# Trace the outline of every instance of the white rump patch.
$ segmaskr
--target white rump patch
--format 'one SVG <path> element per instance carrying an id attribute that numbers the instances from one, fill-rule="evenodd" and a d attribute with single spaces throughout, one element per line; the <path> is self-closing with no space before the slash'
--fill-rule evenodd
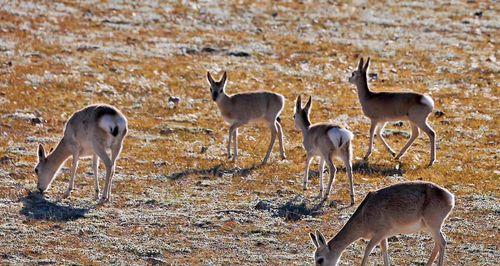
<path id="1" fill-rule="evenodd" d="M 422 104 L 424 104 L 432 108 L 434 108 L 434 102 L 431 97 L 430 97 L 426 95 L 425 94 L 422 98 Z"/>
<path id="2" fill-rule="evenodd" d="M 349 130 L 335 127 L 335 128 L 330 129 L 327 133 L 330 139 L 334 145 L 338 148 L 342 147 L 344 145 L 349 142 L 353 139 L 353 134 Z"/>
<path id="3" fill-rule="evenodd" d="M 111 134 L 115 127 L 119 126 L 118 127 L 119 132 L 121 132 L 125 126 L 121 124 L 124 124 L 124 121 L 120 121 L 123 120 L 118 117 L 110 115 L 103 115 L 99 120 L 98 124 L 100 128 Z"/>

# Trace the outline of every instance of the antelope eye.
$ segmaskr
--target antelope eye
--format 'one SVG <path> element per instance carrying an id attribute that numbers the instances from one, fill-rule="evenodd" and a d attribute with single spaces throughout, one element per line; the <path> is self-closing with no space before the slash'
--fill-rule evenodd
<path id="1" fill-rule="evenodd" d="M 320 258 L 317 260 L 317 264 L 321 265 L 324 261 L 324 259 L 323 258 Z"/>
<path id="2" fill-rule="evenodd" d="M 35 168 L 35 173 L 38 174 L 38 168 Z"/>

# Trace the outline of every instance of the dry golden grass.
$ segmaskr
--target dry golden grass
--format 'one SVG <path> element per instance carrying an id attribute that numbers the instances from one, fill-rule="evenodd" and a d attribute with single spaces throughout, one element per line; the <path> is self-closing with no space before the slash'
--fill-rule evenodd
<path id="1" fill-rule="evenodd" d="M 346 81 L 359 56 L 372 56 L 371 72 L 379 75 L 371 84 L 372 89 L 392 91 L 410 90 L 431 94 L 443 116 L 432 116 L 430 120 L 438 135 L 437 163 L 432 168 L 425 168 L 429 155 L 427 137 L 422 134 L 399 164 L 391 159 L 376 139 L 369 167 L 373 172 L 355 171 L 357 203 L 369 191 L 404 180 L 427 180 L 442 185 L 457 195 L 457 204 L 444 229 L 448 237 L 447 262 L 453 265 L 497 265 L 500 260 L 498 236 L 499 220 L 498 196 L 500 191 L 498 163 L 499 93 L 498 35 L 498 5 L 492 2 L 441 4 L 416 2 L 386 5 L 374 0 L 364 4 L 340 3 L 263 2 L 245 1 L 238 3 L 174 3 L 143 1 L 137 4 L 88 3 L 23 1 L 8 3 L 0 8 L 0 236 L 0 258 L 4 264 L 30 263 L 123 264 L 310 264 L 313 248 L 307 235 L 311 230 L 320 229 L 331 238 L 356 208 L 343 208 L 348 201 L 348 189 L 345 171 L 339 171 L 330 200 L 335 203 L 322 208 L 322 214 L 291 221 L 270 211 L 256 210 L 254 204 L 263 200 L 280 207 L 300 194 L 310 202 L 318 193 L 318 178 L 312 178 L 310 189 L 303 193 L 301 186 L 305 158 L 300 135 L 293 127 L 293 103 L 298 94 L 314 95 L 312 122 L 338 119 L 354 131 L 355 163 L 366 151 L 369 124 L 362 114 L 354 87 Z M 113 185 L 113 202 L 98 209 L 92 200 L 93 186 L 89 160 L 82 163 L 78 172 L 77 189 L 69 200 L 56 201 L 66 187 L 69 172 L 64 168 L 45 200 L 33 196 L 37 180 L 33 172 L 38 141 L 53 148 L 61 136 L 64 123 L 75 110 L 100 101 L 118 106 L 129 119 L 130 134 L 126 140 Z M 288 99 L 282 116 L 288 160 L 280 161 L 275 151 L 268 165 L 254 168 L 265 155 L 270 135 L 265 127 L 244 127 L 240 132 L 240 158 L 236 166 L 226 160 L 227 129 L 209 95 L 205 74 L 207 70 L 219 73 L 227 69 L 229 76 L 228 93 L 266 89 L 281 93 Z M 433 244 L 429 236 L 399 236 L 390 245 L 390 254 L 395 265 L 422 265 L 427 258 Z M 364 242 L 358 241 L 347 250 L 342 259 L 345 265 L 361 259 Z M 392 135 L 386 139 L 398 151 L 407 140 L 401 135 Z M 409 132 L 408 124 L 403 127 L 388 125 L 387 130 Z M 167 101 L 170 96 L 180 97 L 180 103 L 170 108 Z M 228 52 L 250 52 L 250 58 L 229 56 Z M 370 260 L 383 263 L 377 250 Z M 30 120 L 36 116 L 44 122 L 37 125 Z M 193 133 L 182 128 L 193 128 L 204 133 Z M 215 52 L 202 52 L 205 47 L 215 48 Z M 169 127 L 174 133 L 160 133 Z M 473 14 L 483 10 L 482 17 Z"/>

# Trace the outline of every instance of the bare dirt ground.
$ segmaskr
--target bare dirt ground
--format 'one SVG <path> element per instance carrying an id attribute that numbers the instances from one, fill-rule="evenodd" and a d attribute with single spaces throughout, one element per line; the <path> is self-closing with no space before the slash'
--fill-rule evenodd
<path id="1" fill-rule="evenodd" d="M 448 265 L 496 265 L 500 264 L 499 237 L 500 218 L 498 157 L 499 99 L 499 5 L 496 1 L 411 2 L 351 1 L 306 3 L 294 2 L 139 1 L 135 4 L 113 1 L 0 1 L 0 259 L 3 264 L 118 264 L 227 265 L 236 264 L 285 265 L 311 265 L 313 248 L 307 233 L 318 228 L 331 238 L 354 212 L 355 207 L 346 207 L 349 201 L 345 172 L 340 168 L 330 199 L 322 209 L 314 208 L 319 179 L 312 177 L 309 191 L 303 192 L 301 186 L 305 157 L 299 132 L 293 129 L 293 101 L 299 94 L 314 95 L 312 122 L 333 120 L 348 125 L 355 134 L 354 144 L 356 204 L 368 191 L 405 180 L 427 180 L 440 184 L 456 194 L 456 207 L 443 229 L 448 238 L 447 259 Z M 45 198 L 35 193 L 36 183 L 34 172 L 37 142 L 53 148 L 62 135 L 62 127 L 72 112 L 89 104 L 103 102 L 118 106 L 128 116 L 130 131 L 114 178 L 112 203 L 98 208 L 93 200 L 93 181 L 89 159 L 80 164 L 75 191 L 70 199 L 59 200 L 67 186 L 69 161 Z M 372 56 L 371 89 L 393 91 L 412 90 L 432 95 L 437 108 L 429 121 L 438 133 L 438 160 L 434 167 L 426 168 L 429 156 L 427 137 L 423 133 L 400 163 L 393 160 L 376 139 L 376 150 L 367 164 L 360 161 L 368 142 L 368 121 L 362 114 L 354 87 L 346 81 L 360 56 Z M 228 93 L 266 89 L 284 94 L 287 102 L 282 116 L 288 160 L 279 160 L 276 146 L 270 164 L 260 167 L 271 134 L 263 127 L 244 127 L 240 132 L 240 159 L 236 165 L 226 161 L 227 128 L 210 96 L 205 76 L 207 69 L 219 74 L 226 69 L 229 74 Z M 391 237 L 388 250 L 395 265 L 424 265 L 434 243 L 427 234 Z M 398 150 L 406 143 L 410 129 L 407 123 L 388 125 L 385 133 L 390 144 Z M 342 258 L 342 266 L 360 263 L 365 242 L 361 240 L 348 247 Z M 371 264 L 383 264 L 378 247 L 371 257 Z"/>

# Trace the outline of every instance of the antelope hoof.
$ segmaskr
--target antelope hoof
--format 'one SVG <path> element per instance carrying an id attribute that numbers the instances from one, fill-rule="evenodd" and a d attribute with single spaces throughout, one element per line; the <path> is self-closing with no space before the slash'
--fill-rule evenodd
<path id="1" fill-rule="evenodd" d="M 109 198 L 105 197 L 103 197 L 99 200 L 98 204 L 101 205 L 105 204 L 105 203 L 109 202 Z"/>
<path id="2" fill-rule="evenodd" d="M 95 191 L 94 199 L 95 201 L 99 200 L 99 197 L 100 191 L 98 190 Z"/>
<path id="3" fill-rule="evenodd" d="M 431 167 L 435 162 L 435 160 L 431 160 L 428 165 L 427 167 Z"/>
<path id="4" fill-rule="evenodd" d="M 282 154 L 281 157 L 282 160 L 285 160 L 287 158 L 285 154 Z"/>
<path id="5" fill-rule="evenodd" d="M 389 152 L 393 158 L 394 156 L 395 158 L 396 154 L 394 151 L 390 150 L 389 151 Z"/>
<path id="6" fill-rule="evenodd" d="M 70 197 L 71 193 L 71 190 L 69 189 L 67 190 L 66 191 L 63 195 L 62 198 L 65 199 L 69 197 Z"/>

